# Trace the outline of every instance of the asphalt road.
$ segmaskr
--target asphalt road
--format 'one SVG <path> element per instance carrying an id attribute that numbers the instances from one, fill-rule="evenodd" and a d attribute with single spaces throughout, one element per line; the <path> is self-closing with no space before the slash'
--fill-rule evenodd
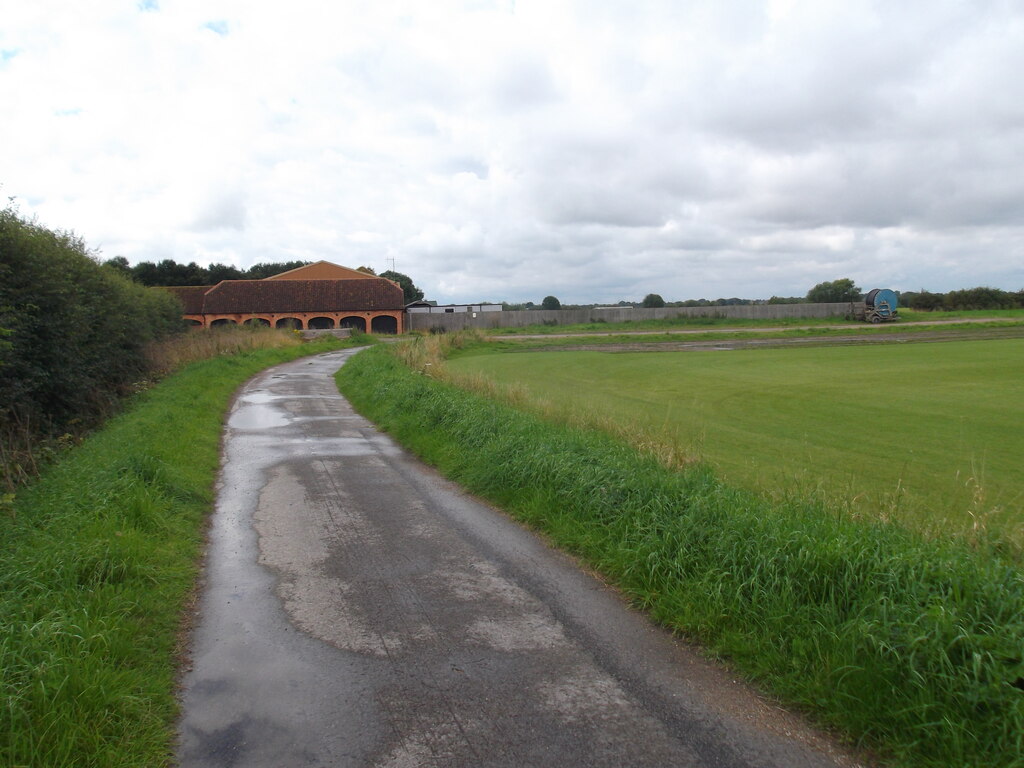
<path id="1" fill-rule="evenodd" d="M 304 766 L 637 766 L 808 767 L 856 764 L 828 741 L 632 611 L 616 593 L 537 537 L 436 475 L 353 412 L 336 390 L 332 375 L 351 353 L 346 351 L 281 365 L 256 377 L 240 391 L 227 420 L 216 509 L 210 533 L 204 583 L 190 649 L 191 665 L 183 680 L 178 757 L 181 766 L 299 767 Z"/>

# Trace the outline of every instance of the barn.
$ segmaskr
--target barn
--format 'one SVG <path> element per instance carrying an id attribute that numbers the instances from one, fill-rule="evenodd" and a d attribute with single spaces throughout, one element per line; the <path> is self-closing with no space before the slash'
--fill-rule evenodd
<path id="1" fill-rule="evenodd" d="M 404 297 L 401 287 L 390 280 L 324 261 L 321 261 L 260 280 L 225 280 L 214 286 L 185 286 L 167 288 L 181 300 L 185 319 L 193 326 L 207 328 L 233 324 L 253 324 L 279 328 L 312 329 L 351 328 L 374 333 L 403 333 Z"/>

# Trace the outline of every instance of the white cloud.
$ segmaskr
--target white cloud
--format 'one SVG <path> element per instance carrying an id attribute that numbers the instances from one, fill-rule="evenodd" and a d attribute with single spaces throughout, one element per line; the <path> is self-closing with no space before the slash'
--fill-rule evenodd
<path id="1" fill-rule="evenodd" d="M 435 300 L 538 300 L 551 292 L 565 301 L 615 301 L 656 291 L 669 299 L 803 294 L 814 283 L 848 275 L 864 286 L 942 290 L 986 284 L 1015 290 L 1024 286 L 1024 83 L 1024 12 L 1005 2 L 915 2 L 900 4 L 795 0 L 632 4 L 567 0 L 295 3 L 181 0 L 76 4 L 41 0 L 5 5 L 0 33 L 0 185 L 47 225 L 74 230 L 106 256 L 238 264 L 307 258 L 387 269 L 391 259 Z"/>

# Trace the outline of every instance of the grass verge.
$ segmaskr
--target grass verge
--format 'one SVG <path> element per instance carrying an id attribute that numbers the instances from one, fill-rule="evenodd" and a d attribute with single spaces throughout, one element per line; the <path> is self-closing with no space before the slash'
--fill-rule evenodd
<path id="1" fill-rule="evenodd" d="M 659 621 L 723 655 L 784 700 L 812 712 L 822 723 L 839 728 L 859 744 L 882 750 L 898 764 L 919 766 L 1024 765 L 1024 580 L 1018 568 L 980 540 L 974 548 L 930 540 L 894 525 L 855 521 L 818 503 L 776 503 L 721 483 L 704 466 L 675 471 L 600 432 L 560 426 L 436 380 L 401 363 L 386 350 L 375 349 L 355 357 L 338 374 L 339 386 L 355 407 L 453 479 L 548 534 L 559 545 L 579 555 L 620 586 Z"/>
<path id="2" fill-rule="evenodd" d="M 221 356 L 189 366 L 138 397 L 134 404 L 0 507 L 0 764 L 7 766 L 155 766 L 169 764 L 174 736 L 176 658 L 183 611 L 193 588 L 206 517 L 211 505 L 224 413 L 233 391 L 252 375 L 272 364 L 347 345 L 334 340 Z"/>

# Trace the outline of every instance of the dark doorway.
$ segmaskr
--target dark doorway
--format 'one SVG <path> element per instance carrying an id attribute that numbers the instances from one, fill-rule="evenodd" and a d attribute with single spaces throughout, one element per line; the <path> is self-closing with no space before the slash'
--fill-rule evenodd
<path id="1" fill-rule="evenodd" d="M 397 334 L 397 319 L 391 316 L 377 316 L 372 319 L 371 327 L 373 333 Z"/>

